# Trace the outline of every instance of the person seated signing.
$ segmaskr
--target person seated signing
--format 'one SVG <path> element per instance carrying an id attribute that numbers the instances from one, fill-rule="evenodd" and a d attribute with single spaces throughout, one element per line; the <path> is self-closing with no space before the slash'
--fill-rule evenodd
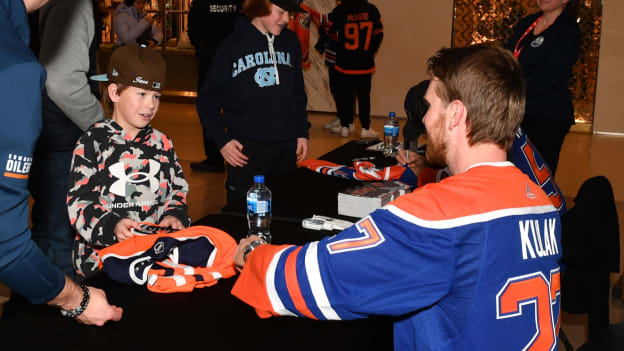
<path id="1" fill-rule="evenodd" d="M 524 112 L 525 86 L 519 65 L 511 53 L 501 48 L 480 45 L 463 48 L 442 49 L 429 59 L 428 70 L 432 80 L 424 95 L 429 107 L 423 119 L 429 138 L 426 157 L 432 164 L 447 164 L 452 175 L 442 181 L 418 188 L 370 214 L 342 232 L 302 246 L 268 244 L 256 236 L 241 239 L 233 261 L 242 271 L 231 293 L 253 307 L 260 317 L 293 316 L 325 320 L 346 320 L 382 315 L 394 317 L 394 350 L 484 350 L 557 349 L 560 312 L 560 293 L 561 225 L 558 212 L 545 192 L 507 159 Z"/>

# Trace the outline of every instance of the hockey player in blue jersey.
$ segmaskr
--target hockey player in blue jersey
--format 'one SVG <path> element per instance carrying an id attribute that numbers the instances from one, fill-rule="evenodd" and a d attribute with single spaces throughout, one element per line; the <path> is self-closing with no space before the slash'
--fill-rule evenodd
<path id="1" fill-rule="evenodd" d="M 430 162 L 448 165 L 452 175 L 438 183 L 428 184 L 376 211 L 337 235 L 301 246 L 267 244 L 254 237 L 241 240 L 234 261 L 243 270 L 231 293 L 255 308 L 260 317 L 288 315 L 322 320 L 364 318 L 371 315 L 387 315 L 395 317 L 394 328 L 395 350 L 556 350 L 560 304 L 559 261 L 561 254 L 559 214 L 545 192 L 506 158 L 523 115 L 525 97 L 524 84 L 517 61 L 505 50 L 489 46 L 475 46 L 466 48 L 442 49 L 428 61 L 432 81 L 425 96 L 430 106 L 424 120 L 429 139 L 426 157 Z"/>
<path id="2" fill-rule="evenodd" d="M 425 92 L 429 84 L 429 80 L 424 80 L 410 89 L 406 96 L 404 105 L 408 120 L 404 128 L 404 148 L 400 149 L 396 156 L 398 163 L 409 167 L 414 174 L 418 175 L 418 186 L 422 186 L 428 182 L 446 178 L 448 174 L 448 168 L 441 168 L 437 170 L 429 170 L 425 176 L 422 171 L 426 164 L 423 157 L 417 152 L 413 152 L 419 150 L 418 139 L 425 129 L 422 120 L 428 108 L 427 103 L 424 99 Z M 552 172 L 538 151 L 531 142 L 522 128 L 518 128 L 511 148 L 508 152 L 508 160 L 511 162 L 544 190 L 551 200 L 561 216 L 567 212 L 565 200 Z"/>

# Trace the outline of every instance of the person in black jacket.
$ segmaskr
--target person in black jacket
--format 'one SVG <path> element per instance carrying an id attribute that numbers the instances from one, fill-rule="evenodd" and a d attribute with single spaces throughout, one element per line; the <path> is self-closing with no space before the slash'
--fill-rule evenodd
<path id="1" fill-rule="evenodd" d="M 374 57 L 383 39 L 383 26 L 380 14 L 376 6 L 365 0 L 343 0 L 328 16 L 330 24 L 328 32 L 337 42 L 335 67 L 336 73 L 337 94 L 336 99 L 338 116 L 341 122 L 341 127 L 331 128 L 333 132 L 340 133 L 342 137 L 347 137 L 352 129 L 354 109 L 354 100 L 357 95 L 358 111 L 362 129 L 360 136 L 364 138 L 377 137 L 378 133 L 370 128 L 370 96 L 372 76 L 375 70 Z"/>
<path id="2" fill-rule="evenodd" d="M 304 159 L 308 150 L 308 134 L 309 124 L 306 110 L 307 98 L 304 87 L 302 67 L 301 49 L 297 36 L 286 28 L 289 20 L 289 11 L 303 11 L 300 7 L 290 0 L 244 0 L 241 12 L 244 16 L 235 18 L 234 31 L 224 39 L 211 63 L 206 80 L 197 98 L 197 109 L 203 125 L 219 149 L 228 165 L 228 172 L 226 184 L 228 202 L 244 197 L 246 192 L 253 183 L 253 175 L 262 174 L 269 180 L 296 170 L 296 163 Z"/>
<path id="3" fill-rule="evenodd" d="M 555 173 L 563 141 L 574 121 L 574 110 L 569 89 L 569 83 L 574 65 L 578 58 L 581 44 L 581 34 L 575 18 L 577 0 L 556 0 L 546 1 L 536 0 L 541 11 L 521 19 L 518 23 L 513 34 L 506 43 L 506 48 L 514 53 L 521 65 L 526 83 L 526 108 L 522 127 L 541 154 L 550 168 Z"/>
<path id="4" fill-rule="evenodd" d="M 51 261 L 67 276 L 74 278 L 75 274 L 72 264 L 72 248 L 75 234 L 71 226 L 68 216 L 66 201 L 68 181 L 73 151 L 76 143 L 83 132 L 96 122 L 104 119 L 104 113 L 99 100 L 100 96 L 98 82 L 90 81 L 89 77 L 96 74 L 96 53 L 99 46 L 100 31 L 97 4 L 90 0 L 56 0 L 41 9 L 39 26 L 41 33 L 40 61 L 48 73 L 42 107 L 42 132 L 38 139 L 29 181 L 29 189 L 34 202 L 32 208 L 32 238 Z"/>
<path id="5" fill-rule="evenodd" d="M 234 18 L 237 17 L 241 7 L 241 0 L 194 0 L 189 11 L 189 18 L 188 31 L 190 42 L 194 46 L 198 60 L 198 86 L 197 91 L 200 91 L 207 74 L 208 69 L 218 47 L 221 42 L 233 29 Z M 206 159 L 198 162 L 191 163 L 191 168 L 194 171 L 205 172 L 224 172 L 224 160 L 216 146 L 209 137 L 203 126 L 203 140 Z"/>

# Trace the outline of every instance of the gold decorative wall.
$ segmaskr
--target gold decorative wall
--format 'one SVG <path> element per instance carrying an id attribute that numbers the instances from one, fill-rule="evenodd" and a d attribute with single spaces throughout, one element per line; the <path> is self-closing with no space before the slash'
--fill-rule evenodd
<path id="1" fill-rule="evenodd" d="M 512 33 L 513 28 L 519 19 L 529 14 L 539 11 L 535 0 L 455 0 L 452 37 L 452 45 L 458 47 L 466 46 L 478 43 L 493 42 L 501 46 Z M 576 123 L 592 123 L 593 117 L 596 86 L 597 70 L 599 58 L 600 33 L 602 17 L 602 0 L 579 0 L 578 22 L 582 35 L 582 45 L 579 59 L 573 69 L 573 75 L 570 84 L 575 110 Z"/>

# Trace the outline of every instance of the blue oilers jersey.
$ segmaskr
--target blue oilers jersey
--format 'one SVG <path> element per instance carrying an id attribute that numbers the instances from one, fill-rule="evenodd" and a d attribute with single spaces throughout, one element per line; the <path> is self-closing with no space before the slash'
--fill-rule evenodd
<path id="1" fill-rule="evenodd" d="M 339 234 L 301 246 L 261 245 L 250 254 L 232 293 L 255 308 L 260 317 L 281 316 L 286 315 L 324 320 L 356 319 L 374 315 L 397 316 L 394 326 L 395 350 L 556 350 L 560 307 L 559 282 L 559 261 L 561 254 L 559 214 L 548 197 L 538 186 L 509 162 L 476 165 L 462 173 L 417 189 L 369 215 Z"/>
<path id="2" fill-rule="evenodd" d="M 541 187 L 543 191 L 547 194 L 561 215 L 567 211 L 565 200 L 562 193 L 557 184 L 551 171 L 537 150 L 530 141 L 523 130 L 520 127 L 516 133 L 513 145 L 509 157 L 512 162 L 532 180 Z"/>
<path id="3" fill-rule="evenodd" d="M 539 185 L 549 198 L 561 216 L 567 211 L 565 200 L 561 191 L 556 182 L 553 174 L 537 150 L 530 141 L 523 130 L 519 128 L 516 133 L 512 147 L 508 153 L 508 159 L 534 182 Z M 450 172 L 448 168 L 438 169 L 425 168 L 418 176 L 418 186 L 433 182 L 437 182 L 449 176 Z"/>

